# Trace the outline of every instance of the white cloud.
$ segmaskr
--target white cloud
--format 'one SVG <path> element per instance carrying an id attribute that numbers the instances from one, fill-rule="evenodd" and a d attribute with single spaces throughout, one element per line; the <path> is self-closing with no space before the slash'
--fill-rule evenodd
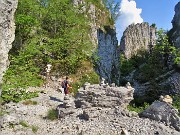
<path id="1" fill-rule="evenodd" d="M 124 30 L 126 29 L 126 27 L 133 23 L 142 23 L 143 21 L 143 20 L 140 15 L 142 11 L 143 10 L 136 7 L 136 2 L 133 0 L 122 0 L 120 4 L 120 11 L 119 9 L 120 15 L 117 21 L 116 21 L 117 37 L 120 43 L 120 40 Z"/>

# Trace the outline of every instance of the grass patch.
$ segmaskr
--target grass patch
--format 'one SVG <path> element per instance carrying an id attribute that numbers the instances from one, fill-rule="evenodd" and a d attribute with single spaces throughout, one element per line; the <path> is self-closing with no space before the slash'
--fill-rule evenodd
<path id="1" fill-rule="evenodd" d="M 15 125 L 11 123 L 9 124 L 9 128 L 14 129 L 15 127 Z"/>
<path id="2" fill-rule="evenodd" d="M 31 127 L 33 132 L 36 133 L 38 131 L 39 127 L 37 126 L 32 125 Z"/>
<path id="3" fill-rule="evenodd" d="M 29 127 L 29 125 L 24 121 L 20 121 L 20 123 L 18 123 L 24 127 Z"/>
<path id="4" fill-rule="evenodd" d="M 49 111 L 48 109 L 47 119 L 52 120 L 58 119 L 58 111 L 54 109 L 50 109 Z"/>
<path id="5" fill-rule="evenodd" d="M 22 103 L 25 105 L 37 105 L 37 101 L 27 100 Z"/>
<path id="6" fill-rule="evenodd" d="M 8 112 L 4 110 L 0 107 L 0 117 L 6 115 L 4 114 L 8 114 Z"/>

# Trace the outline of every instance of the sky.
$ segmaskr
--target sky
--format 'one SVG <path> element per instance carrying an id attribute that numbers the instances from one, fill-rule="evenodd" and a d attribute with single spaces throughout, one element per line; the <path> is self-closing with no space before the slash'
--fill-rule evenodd
<path id="1" fill-rule="evenodd" d="M 180 0 L 115 0 L 116 2 L 120 2 L 120 8 L 119 13 L 120 11 L 120 16 L 116 22 L 116 27 L 118 40 L 120 41 L 120 39 L 123 33 L 127 26 L 133 23 L 137 24 L 135 23 L 148 22 L 151 26 L 151 24 L 155 23 L 157 28 L 159 29 L 162 28 L 165 30 L 169 30 L 173 27 L 172 26 L 171 22 L 175 13 L 174 10 L 175 5 L 179 2 L 180 2 Z"/>

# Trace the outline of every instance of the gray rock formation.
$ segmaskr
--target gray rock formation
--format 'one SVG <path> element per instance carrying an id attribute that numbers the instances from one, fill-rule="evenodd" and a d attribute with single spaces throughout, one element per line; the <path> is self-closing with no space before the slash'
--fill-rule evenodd
<path id="1" fill-rule="evenodd" d="M 145 117 L 158 121 L 165 122 L 166 126 L 167 125 L 173 126 L 176 130 L 180 131 L 180 119 L 178 115 L 178 111 L 173 108 L 172 105 L 169 104 L 165 102 L 155 101 L 156 102 L 152 102 L 154 103 L 148 107 L 145 111 L 140 114 L 140 116 Z"/>
<path id="2" fill-rule="evenodd" d="M 134 89 L 131 87 L 125 88 L 127 87 L 112 87 L 108 86 L 92 85 L 87 86 L 87 84 L 85 89 L 83 89 L 81 88 L 78 93 L 75 102 L 77 108 L 83 107 L 81 108 L 99 107 L 113 108 L 116 106 L 120 106 L 124 108 L 126 108 L 130 101 L 133 100 L 133 95 Z"/>
<path id="3" fill-rule="evenodd" d="M 100 76 L 100 77 L 105 78 L 108 83 L 114 83 L 118 84 L 118 80 L 120 79 L 120 62 L 120 52 L 118 48 L 118 43 L 115 30 L 108 27 L 106 27 L 106 33 L 103 31 L 99 29 L 98 32 L 98 44 L 97 55 L 98 59 L 96 62 L 96 70 Z"/>
<path id="4" fill-rule="evenodd" d="M 171 37 L 172 41 L 176 47 L 180 48 L 180 1 L 175 7 L 175 13 L 174 17 L 172 21 L 173 28 L 170 30 L 169 35 Z"/>
<path id="5" fill-rule="evenodd" d="M 151 50 L 155 44 L 156 40 L 156 36 L 155 31 L 156 33 L 156 28 L 153 26 L 149 26 L 149 24 L 147 23 L 140 23 L 142 24 L 137 23 L 139 24 L 132 24 L 128 26 L 126 30 L 125 30 L 121 39 L 120 48 L 123 53 L 127 59 L 131 58 L 132 56 L 137 54 L 139 52 L 137 51 L 144 50 L 151 51 Z"/>
<path id="6" fill-rule="evenodd" d="M 1 90 L 2 78 L 7 68 L 8 64 L 8 53 L 12 46 L 12 42 L 14 41 L 15 33 L 14 15 L 14 14 L 17 7 L 18 0 L 0 0 L 0 96 L 1 94 Z"/>
<path id="7" fill-rule="evenodd" d="M 180 73 L 176 72 L 172 74 L 167 80 L 165 84 L 169 84 L 171 89 L 170 88 L 170 92 L 168 93 L 173 94 L 180 94 Z"/>

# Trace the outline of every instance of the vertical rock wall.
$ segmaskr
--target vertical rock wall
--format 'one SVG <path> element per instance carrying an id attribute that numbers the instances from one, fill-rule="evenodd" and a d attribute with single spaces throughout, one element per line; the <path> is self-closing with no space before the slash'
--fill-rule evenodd
<path id="1" fill-rule="evenodd" d="M 131 58 L 132 56 L 137 54 L 139 50 L 146 50 L 151 51 L 152 47 L 155 45 L 156 37 L 156 31 L 155 27 L 151 26 L 150 27 L 148 23 L 143 23 L 139 24 L 135 24 L 129 25 L 125 31 L 124 32 L 121 41 L 120 45 L 120 49 L 124 54 L 127 59 Z"/>
<path id="2" fill-rule="evenodd" d="M 12 42 L 14 41 L 15 33 L 14 15 L 16 8 L 17 8 L 18 0 L 0 0 L 0 86 L 2 83 L 2 78 L 7 68 L 8 64 L 8 53 L 12 46 Z M 0 87 L 0 96 L 1 94 L 1 85 Z"/>
<path id="3" fill-rule="evenodd" d="M 97 54 L 98 58 L 97 65 L 97 71 L 101 77 L 102 77 L 107 80 L 108 83 L 114 83 L 118 84 L 118 80 L 120 79 L 120 52 L 118 48 L 118 41 L 117 39 L 115 30 L 108 27 L 105 27 L 106 32 L 105 32 L 100 29 L 98 31 L 98 45 Z"/>

